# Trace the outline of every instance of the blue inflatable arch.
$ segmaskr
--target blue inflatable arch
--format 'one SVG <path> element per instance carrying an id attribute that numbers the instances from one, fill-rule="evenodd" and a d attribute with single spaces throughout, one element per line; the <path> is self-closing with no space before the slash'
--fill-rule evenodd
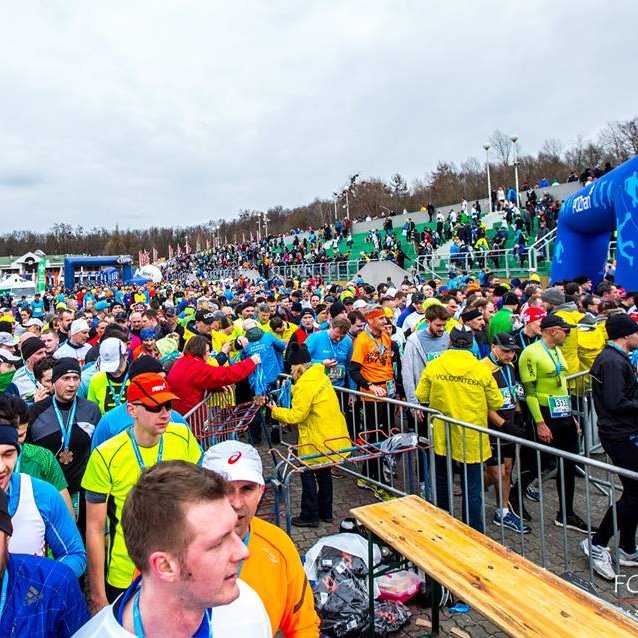
<path id="1" fill-rule="evenodd" d="M 129 255 L 121 256 L 76 257 L 67 257 L 64 261 L 64 285 L 66 289 L 70 290 L 74 288 L 75 282 L 75 270 L 79 267 L 93 267 L 97 268 L 108 267 L 115 267 L 122 272 L 121 278 L 125 281 L 131 278 L 132 274 L 132 259 Z"/>
<path id="2" fill-rule="evenodd" d="M 557 233 L 551 273 L 552 281 L 570 279 L 579 275 L 588 275 L 594 283 L 602 281 L 611 233 L 617 230 L 616 267 L 616 280 L 627 289 L 638 290 L 638 155 L 611 171 L 584 188 L 577 191 L 564 201 L 559 212 Z"/>

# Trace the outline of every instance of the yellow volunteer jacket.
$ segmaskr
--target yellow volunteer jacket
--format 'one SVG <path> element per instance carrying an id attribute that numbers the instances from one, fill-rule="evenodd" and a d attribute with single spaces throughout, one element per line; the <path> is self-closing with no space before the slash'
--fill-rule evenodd
<path id="1" fill-rule="evenodd" d="M 604 321 L 596 324 L 592 329 L 582 331 L 578 329 L 578 354 L 581 367 L 581 371 L 589 370 L 598 356 L 605 346 L 607 339 L 606 325 Z"/>
<path id="2" fill-rule="evenodd" d="M 307 456 L 347 448 L 351 446 L 345 419 L 341 411 L 338 398 L 329 378 L 325 375 L 325 367 L 321 364 L 315 364 L 308 368 L 292 387 L 292 395 L 291 408 L 276 407 L 272 411 L 272 418 L 286 424 L 297 425 L 299 432 L 298 443 L 300 456 Z M 307 460 L 308 464 L 324 463 L 330 459 L 330 455 Z M 338 460 L 335 455 L 333 460 Z"/>
<path id="3" fill-rule="evenodd" d="M 568 376 L 577 373 L 581 370 L 581 366 L 579 358 L 579 331 L 576 329 L 572 329 L 562 346 L 559 346 L 568 366 Z M 576 308 L 575 304 L 573 304 L 573 309 L 560 309 L 555 311 L 554 314 L 562 318 L 568 323 L 577 325 L 585 315 Z"/>
<path id="4" fill-rule="evenodd" d="M 425 367 L 420 379 L 415 393 L 419 401 L 451 418 L 487 427 L 487 410 L 499 410 L 503 404 L 503 397 L 489 368 L 476 358 L 470 350 L 458 350 L 453 349 L 444 352 Z M 460 462 L 475 463 L 487 460 L 492 455 L 488 435 L 452 424 L 450 430 L 451 455 L 453 459 Z M 446 429 L 444 422 L 439 419 L 433 419 L 434 452 L 439 455 L 447 455 Z"/>

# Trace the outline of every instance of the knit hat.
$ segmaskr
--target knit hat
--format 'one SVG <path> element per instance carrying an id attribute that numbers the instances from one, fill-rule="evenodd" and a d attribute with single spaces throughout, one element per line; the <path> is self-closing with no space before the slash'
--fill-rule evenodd
<path id="1" fill-rule="evenodd" d="M 291 342 L 288 347 L 287 360 L 290 365 L 296 365 L 308 363 L 312 360 L 311 359 L 307 346 L 304 344 L 300 344 L 296 342 Z"/>
<path id="2" fill-rule="evenodd" d="M 4 532 L 10 536 L 13 534 L 13 528 L 11 518 L 9 514 L 8 500 L 6 495 L 5 495 L 4 491 L 0 490 L 0 531 Z"/>
<path id="3" fill-rule="evenodd" d="M 145 328 L 140 331 L 140 339 L 143 340 L 152 339 L 156 339 L 157 335 L 154 329 L 150 328 Z"/>
<path id="4" fill-rule="evenodd" d="M 57 359 L 52 370 L 52 382 L 54 382 L 66 374 L 76 374 L 81 377 L 81 368 L 78 361 L 74 358 L 70 357 L 62 357 L 64 358 Z"/>
<path id="5" fill-rule="evenodd" d="M 45 343 L 39 338 L 34 336 L 24 341 L 21 346 L 21 351 L 23 359 L 26 361 L 34 354 L 42 349 L 46 349 Z"/>
<path id="6" fill-rule="evenodd" d="M 69 336 L 73 336 L 81 332 L 89 332 L 89 325 L 85 319 L 75 319 L 71 324 L 69 331 Z"/>
<path id="7" fill-rule="evenodd" d="M 330 315 L 332 318 L 336 318 L 338 316 L 346 310 L 346 308 L 344 304 L 340 302 L 334 302 L 330 307 Z"/>
<path id="8" fill-rule="evenodd" d="M 508 292 L 503 296 L 502 301 L 504 306 L 512 305 L 517 306 L 518 306 L 519 302 L 519 300 L 515 293 Z"/>
<path id="9" fill-rule="evenodd" d="M 0 445 L 11 445 L 15 447 L 20 452 L 20 446 L 18 440 L 18 432 L 17 428 L 13 424 L 5 422 L 0 422 Z"/>
<path id="10" fill-rule="evenodd" d="M 129 379 L 144 373 L 154 373 L 158 374 L 164 371 L 163 370 L 161 363 L 153 357 L 146 355 L 141 355 L 130 364 L 129 371 Z"/>
<path id="11" fill-rule="evenodd" d="M 545 302 L 549 303 L 555 306 L 565 303 L 566 298 L 564 292 L 560 288 L 556 287 L 552 287 L 544 291 L 541 296 L 541 300 Z"/>
<path id="12" fill-rule="evenodd" d="M 522 314 L 522 319 L 524 324 L 530 323 L 535 321 L 542 320 L 547 314 L 545 310 L 539 307 L 532 306 L 528 306 Z"/>
<path id="13" fill-rule="evenodd" d="M 301 311 L 300 318 L 302 318 L 307 315 L 309 315 L 313 317 L 314 319 L 315 315 L 314 311 L 310 308 L 305 308 Z"/>
<path id="14" fill-rule="evenodd" d="M 626 314 L 616 314 L 618 315 L 613 315 L 608 318 L 605 325 L 608 337 L 611 340 L 622 338 L 638 332 L 638 323 Z"/>

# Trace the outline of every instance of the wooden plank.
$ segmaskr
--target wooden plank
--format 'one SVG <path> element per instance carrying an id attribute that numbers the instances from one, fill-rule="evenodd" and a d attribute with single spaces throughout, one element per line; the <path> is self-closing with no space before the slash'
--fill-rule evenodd
<path id="1" fill-rule="evenodd" d="M 606 637 L 621 638 L 638 635 L 638 624 L 583 591 L 471 528 L 416 495 L 351 509 L 351 513 L 369 530 L 509 635 L 516 637 L 565 638 Z"/>

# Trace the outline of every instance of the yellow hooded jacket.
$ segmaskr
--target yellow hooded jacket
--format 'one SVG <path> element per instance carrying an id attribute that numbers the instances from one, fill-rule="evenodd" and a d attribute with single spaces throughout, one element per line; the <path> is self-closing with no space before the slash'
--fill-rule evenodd
<path id="1" fill-rule="evenodd" d="M 425 367 L 415 392 L 419 401 L 451 418 L 487 427 L 487 410 L 499 410 L 503 405 L 503 397 L 489 368 L 476 358 L 470 350 L 447 350 Z M 491 457 L 489 436 L 451 423 L 450 427 L 451 447 L 451 455 L 454 460 L 467 463 L 478 463 Z M 439 455 L 447 455 L 445 422 L 435 418 L 433 422 L 434 452 Z"/>
<path id="2" fill-rule="evenodd" d="M 304 372 L 292 387 L 292 395 L 291 408 L 275 407 L 272 411 L 272 418 L 283 423 L 299 425 L 298 453 L 301 456 L 307 456 L 351 447 L 346 422 L 340 407 L 338 398 L 329 378 L 325 375 L 325 367 L 321 364 L 314 364 Z M 327 455 L 308 460 L 307 464 L 317 464 L 339 459 L 334 455 Z"/>

